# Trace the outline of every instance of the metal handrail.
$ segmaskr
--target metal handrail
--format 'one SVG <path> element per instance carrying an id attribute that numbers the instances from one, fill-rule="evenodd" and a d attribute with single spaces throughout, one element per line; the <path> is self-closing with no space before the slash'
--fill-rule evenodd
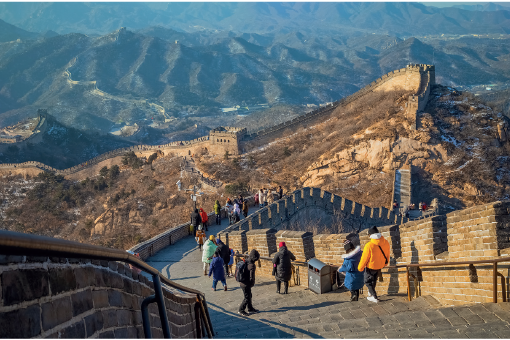
<path id="1" fill-rule="evenodd" d="M 507 301 L 506 296 L 506 286 L 504 277 L 501 273 L 497 272 L 497 263 L 502 262 L 510 262 L 510 257 L 503 257 L 505 258 L 500 258 L 488 260 L 467 261 L 449 262 L 405 264 L 391 266 L 387 266 L 383 268 L 391 269 L 406 268 L 406 272 L 408 296 L 408 300 L 412 301 L 410 286 L 410 276 L 412 276 L 414 283 L 416 296 L 418 296 L 418 277 L 409 272 L 409 267 L 431 267 L 454 266 L 459 265 L 482 264 L 493 264 L 493 302 L 497 304 L 497 277 L 501 276 L 502 294 L 503 303 Z M 292 261 L 292 263 L 301 266 L 307 266 L 307 262 L 297 261 Z M 259 259 L 272 261 L 273 258 L 261 256 Z M 233 256 L 242 257 L 247 257 L 247 254 L 236 254 Z M 336 268 L 337 266 L 332 264 L 331 266 Z"/>
<path id="2" fill-rule="evenodd" d="M 160 308 L 160 315 L 164 333 L 166 333 L 164 323 L 168 324 L 168 320 L 161 315 L 162 309 L 164 302 L 162 292 L 160 287 L 157 283 L 161 281 L 168 286 L 179 290 L 197 295 L 197 300 L 200 304 L 200 307 L 208 337 L 213 338 L 213 329 L 207 307 L 205 296 L 202 292 L 181 285 L 170 280 L 157 270 L 135 256 L 128 253 L 122 250 L 106 248 L 98 246 L 71 241 L 36 235 L 31 235 L 20 233 L 0 230 L 0 254 L 7 255 L 18 255 L 68 257 L 69 258 L 83 258 L 124 262 L 132 265 L 152 275 L 153 279 L 155 292 Z M 168 334 L 164 334 L 166 338 L 170 338 L 170 334 L 168 330 Z"/>
<path id="3" fill-rule="evenodd" d="M 410 287 L 410 281 L 409 277 L 412 276 L 414 281 L 415 289 L 416 296 L 418 296 L 417 290 L 418 284 L 418 278 L 409 272 L 409 268 L 414 267 L 432 267 L 455 266 L 459 265 L 482 264 L 493 264 L 493 302 L 497 304 L 497 279 L 498 275 L 503 277 L 502 284 L 502 296 L 503 302 L 506 302 L 506 287 L 503 275 L 497 272 L 497 263 L 502 262 L 510 262 L 510 257 L 503 257 L 505 258 L 500 258 L 488 260 L 466 261 L 450 262 L 425 263 L 406 264 L 390 266 L 384 267 L 394 269 L 402 268 L 406 268 L 406 273 L 408 293 L 408 300 L 411 301 L 412 297 Z"/>

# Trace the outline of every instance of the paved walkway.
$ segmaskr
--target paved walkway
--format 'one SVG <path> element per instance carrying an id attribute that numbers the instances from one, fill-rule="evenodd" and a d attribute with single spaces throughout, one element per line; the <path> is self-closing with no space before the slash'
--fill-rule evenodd
<path id="1" fill-rule="evenodd" d="M 193 237 L 188 237 L 161 251 L 146 261 L 169 278 L 188 287 L 200 290 L 205 293 L 216 338 L 510 338 L 510 303 L 490 304 L 478 304 L 471 306 L 443 308 L 433 297 L 422 297 L 407 303 L 404 296 L 382 296 L 379 304 L 370 303 L 362 294 L 359 302 L 349 302 L 350 293 L 339 290 L 322 295 L 318 295 L 303 287 L 289 287 L 289 295 L 277 295 L 274 279 L 257 276 L 253 293 L 253 305 L 261 312 L 247 318 L 241 317 L 237 312 L 243 297 L 239 284 L 232 278 L 227 279 L 228 291 L 223 291 L 220 281 L 216 291 L 211 291 L 212 279 L 203 275 L 201 254 Z M 225 218 L 222 226 L 210 226 L 208 236 L 212 233 L 216 234 L 227 226 L 228 222 Z"/>

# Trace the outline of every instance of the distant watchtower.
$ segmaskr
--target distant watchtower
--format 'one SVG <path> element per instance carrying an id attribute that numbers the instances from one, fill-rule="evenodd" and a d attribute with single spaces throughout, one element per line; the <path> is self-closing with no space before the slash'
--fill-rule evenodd
<path id="1" fill-rule="evenodd" d="M 212 152 L 218 154 L 224 154 L 226 150 L 232 155 L 238 155 L 241 153 L 240 148 L 240 143 L 244 136 L 247 132 L 247 128 L 225 127 L 218 127 L 218 128 L 211 130 L 209 134 L 209 144 Z"/>

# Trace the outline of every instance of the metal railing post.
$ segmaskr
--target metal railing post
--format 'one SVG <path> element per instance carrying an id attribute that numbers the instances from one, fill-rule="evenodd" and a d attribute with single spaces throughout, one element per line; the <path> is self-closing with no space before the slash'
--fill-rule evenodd
<path id="1" fill-rule="evenodd" d="M 156 302 L 156 298 L 155 295 L 151 295 L 143 300 L 141 306 L 142 319 L 144 334 L 145 338 L 150 339 L 152 338 L 150 319 L 148 309 L 149 304 Z"/>
<path id="2" fill-rule="evenodd" d="M 502 293 L 502 302 L 507 302 L 507 294 L 506 289 L 505 276 L 502 274 L 498 272 L 497 275 L 501 277 Z"/>
<path id="3" fill-rule="evenodd" d="M 493 265 L 493 302 L 496 303 L 497 303 L 497 262 L 494 262 Z"/>
<path id="4" fill-rule="evenodd" d="M 161 282 L 159 276 L 160 275 L 153 275 L 153 279 L 155 294 L 157 301 L 160 318 L 164 337 L 169 339 L 171 337 L 169 325 L 164 300 L 164 296 L 162 290 Z"/>
<path id="5" fill-rule="evenodd" d="M 410 275 L 409 271 L 409 267 L 406 266 L 406 273 L 407 283 L 408 297 L 408 301 L 412 301 L 412 297 L 410 289 L 410 281 L 409 277 Z"/>

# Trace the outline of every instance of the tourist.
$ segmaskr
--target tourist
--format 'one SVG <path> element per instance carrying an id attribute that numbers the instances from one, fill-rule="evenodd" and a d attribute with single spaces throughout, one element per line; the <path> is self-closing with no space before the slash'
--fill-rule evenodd
<path id="1" fill-rule="evenodd" d="M 204 243 L 206 239 L 206 235 L 201 226 L 199 226 L 196 235 L 196 239 L 197 243 L 199 246 L 200 251 L 201 251 Z"/>
<path id="2" fill-rule="evenodd" d="M 196 210 L 191 214 L 191 223 L 190 228 L 189 235 L 193 235 L 194 233 L 194 229 L 198 229 L 198 227 L 202 222 L 201 217 L 198 211 L 198 209 L 194 209 Z"/>
<path id="3" fill-rule="evenodd" d="M 424 201 L 422 207 L 424 212 L 425 211 L 426 211 L 428 207 L 426 203 Z"/>
<path id="4" fill-rule="evenodd" d="M 209 239 L 206 241 L 203 247 L 202 260 L 203 264 L 204 275 L 207 275 L 207 269 L 209 266 L 212 257 L 217 248 L 216 244 L 214 242 L 214 235 L 210 235 Z"/>
<path id="5" fill-rule="evenodd" d="M 338 272 L 345 272 L 344 286 L 351 292 L 351 297 L 350 301 L 358 301 L 359 295 L 359 289 L 363 288 L 364 280 L 364 275 L 362 271 L 358 271 L 358 267 L 362 254 L 360 246 L 355 247 L 349 240 L 345 240 L 344 247 L 346 254 L 342 255 L 343 261 L 342 267 L 338 269 Z"/>
<path id="6" fill-rule="evenodd" d="M 213 206 L 216 217 L 216 225 L 221 225 L 221 206 L 218 199 L 217 201 L 216 199 L 214 207 Z"/>
<path id="7" fill-rule="evenodd" d="M 288 294 L 288 288 L 289 282 L 292 276 L 292 269 L 291 260 L 295 261 L 296 259 L 294 255 L 287 248 L 285 242 L 279 242 L 279 251 L 275 255 L 273 259 L 273 263 L 276 267 L 276 276 L 275 274 L 276 281 L 277 293 L 280 294 L 281 283 L 284 282 L 284 294 Z"/>
<path id="8" fill-rule="evenodd" d="M 204 208 L 200 208 L 200 213 L 202 224 L 204 227 L 207 232 L 208 230 L 208 217 L 207 213 L 202 209 Z"/>
<path id="9" fill-rule="evenodd" d="M 217 249 L 213 255 L 213 259 L 211 261 L 209 269 L 209 277 L 213 276 L 212 290 L 216 292 L 216 286 L 218 281 L 221 281 L 224 288 L 224 291 L 227 291 L 227 287 L 225 273 L 223 264 L 223 260 L 221 257 L 220 253 Z"/>
<path id="10" fill-rule="evenodd" d="M 274 202 L 274 198 L 272 189 L 271 187 L 268 191 L 267 201 L 267 205 L 269 205 L 273 203 Z"/>
<path id="11" fill-rule="evenodd" d="M 252 300 L 252 288 L 255 284 L 255 276 L 256 266 L 255 262 L 259 260 L 260 256 L 257 250 L 253 249 L 245 262 L 244 258 L 243 260 L 246 264 L 246 276 L 242 277 L 240 282 L 240 286 L 243 292 L 244 298 L 239 308 L 238 313 L 243 316 L 249 316 L 248 312 L 249 313 L 257 313 L 260 311 L 253 307 Z M 248 310 L 247 314 L 245 310 L 247 306 Z"/>
<path id="12" fill-rule="evenodd" d="M 243 214 L 245 218 L 248 216 L 248 210 L 249 212 L 248 204 L 247 200 L 244 200 L 243 203 L 242 208 Z"/>
<path id="13" fill-rule="evenodd" d="M 230 248 L 229 249 L 230 255 L 230 259 L 228 265 L 229 270 L 228 275 L 230 277 L 232 277 L 233 276 L 232 267 L 234 260 L 234 250 Z"/>
<path id="14" fill-rule="evenodd" d="M 223 264 L 225 271 L 225 273 L 228 273 L 228 264 L 230 261 L 230 252 L 228 246 L 227 246 L 222 242 L 220 238 L 217 238 L 216 241 L 217 246 L 218 246 L 216 251 L 219 252 L 220 256 L 224 262 Z"/>
<path id="15" fill-rule="evenodd" d="M 420 200 L 419 205 L 419 210 L 422 211 L 423 211 L 423 204 Z"/>
<path id="16" fill-rule="evenodd" d="M 376 303 L 379 301 L 375 290 L 377 279 L 381 271 L 381 269 L 387 265 L 389 261 L 390 251 L 390 246 L 375 226 L 369 229 L 368 232 L 371 240 L 365 246 L 358 266 L 358 270 L 361 271 L 365 270 L 364 276 L 364 280 L 368 290 L 368 300 Z"/>
<path id="17" fill-rule="evenodd" d="M 259 193 L 257 192 L 254 197 L 254 202 L 255 206 L 260 204 L 259 201 Z"/>
<path id="18" fill-rule="evenodd" d="M 241 210 L 238 202 L 234 204 L 233 212 L 234 216 L 233 221 L 233 223 L 236 223 L 240 221 Z"/>
<path id="19" fill-rule="evenodd" d="M 261 188 L 258 193 L 259 197 L 259 208 L 262 208 L 264 205 L 265 199 L 264 195 L 265 196 L 264 190 L 265 189 Z"/>
<path id="20" fill-rule="evenodd" d="M 280 184 L 278 192 L 279 198 L 280 199 L 282 199 L 283 195 L 283 190 L 281 185 Z"/>
<path id="21" fill-rule="evenodd" d="M 396 212 L 398 209 L 399 205 L 397 201 L 398 200 L 394 200 L 393 207 L 394 212 Z"/>
<path id="22" fill-rule="evenodd" d="M 263 205 L 266 206 L 267 206 L 268 202 L 267 199 L 268 201 L 268 197 L 269 193 L 268 189 L 264 188 L 263 191 L 264 189 L 264 198 Z"/>

